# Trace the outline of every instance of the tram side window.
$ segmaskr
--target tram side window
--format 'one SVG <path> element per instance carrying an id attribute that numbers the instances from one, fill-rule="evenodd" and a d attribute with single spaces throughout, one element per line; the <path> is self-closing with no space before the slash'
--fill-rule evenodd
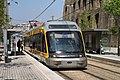
<path id="1" fill-rule="evenodd" d="M 33 48 L 33 44 L 31 38 L 33 37 L 31 36 L 28 37 L 29 47 L 32 48 Z"/>
<path id="2" fill-rule="evenodd" d="M 30 38 L 26 37 L 24 39 L 24 45 L 28 47 L 29 45 L 29 39 Z"/>
<path id="3" fill-rule="evenodd" d="M 33 44 L 33 49 L 39 50 L 39 46 L 40 48 L 39 43 L 39 34 L 35 34 L 35 36 L 34 34 L 32 38 L 33 42 L 32 40 Z"/>
<path id="4" fill-rule="evenodd" d="M 33 45 L 31 45 L 33 50 L 34 48 L 35 50 L 35 41 L 34 37 L 35 39 L 34 35 L 32 36 L 30 36 L 30 41 L 31 39 L 30 43 Z"/>
<path id="5" fill-rule="evenodd" d="M 37 44 L 37 50 L 41 51 L 42 49 L 42 38 L 40 33 L 38 34 L 37 34 L 36 38 L 37 42 L 36 40 Z"/>
<path id="6" fill-rule="evenodd" d="M 45 52 L 47 52 L 46 49 L 45 37 L 43 33 L 41 33 L 34 35 L 32 38 L 32 48 L 35 49 L 39 50 L 39 51 L 47 53 Z"/>
<path id="7" fill-rule="evenodd" d="M 42 34 L 42 52 L 46 52 L 45 53 L 47 52 L 46 49 L 45 37 L 43 33 Z"/>

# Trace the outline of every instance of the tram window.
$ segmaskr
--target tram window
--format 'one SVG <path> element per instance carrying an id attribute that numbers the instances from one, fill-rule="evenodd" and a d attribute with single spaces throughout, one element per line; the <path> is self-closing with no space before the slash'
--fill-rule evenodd
<path id="1" fill-rule="evenodd" d="M 39 38 L 40 34 L 35 34 L 35 36 L 34 34 L 32 38 L 33 42 L 33 49 L 35 49 L 41 51 L 41 44 L 40 46 L 41 42 L 41 38 L 40 37 Z"/>
<path id="2" fill-rule="evenodd" d="M 59 32 L 55 31 L 57 32 L 48 32 L 47 35 L 49 50 L 49 52 L 63 51 L 66 52 L 83 52 L 84 50 L 82 41 L 81 34 L 78 32 L 73 32 L 71 31 L 69 32 L 70 31 L 66 32 L 62 31 L 63 32 Z"/>
<path id="3" fill-rule="evenodd" d="M 45 53 L 47 52 L 46 49 L 45 37 L 43 33 L 42 35 L 42 52 L 46 52 Z"/>
<path id="4" fill-rule="evenodd" d="M 76 29 L 78 28 L 74 25 L 49 25 L 49 29 Z"/>
<path id="5" fill-rule="evenodd" d="M 37 39 L 36 37 L 37 41 L 37 50 L 42 51 L 42 37 L 40 32 L 38 35 L 37 33 Z"/>
<path id="6" fill-rule="evenodd" d="M 36 34 L 34 40 L 35 38 L 34 42 L 35 40 L 35 49 L 39 50 L 38 49 L 38 34 Z"/>
<path id="7" fill-rule="evenodd" d="M 35 49 L 35 42 L 33 42 L 33 49 Z"/>

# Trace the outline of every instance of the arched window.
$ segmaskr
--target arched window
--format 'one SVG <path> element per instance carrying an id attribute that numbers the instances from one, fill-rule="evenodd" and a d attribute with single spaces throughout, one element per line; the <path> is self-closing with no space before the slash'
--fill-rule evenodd
<path id="1" fill-rule="evenodd" d="M 81 5 L 79 4 L 81 4 L 81 0 L 78 1 L 79 9 Z"/>

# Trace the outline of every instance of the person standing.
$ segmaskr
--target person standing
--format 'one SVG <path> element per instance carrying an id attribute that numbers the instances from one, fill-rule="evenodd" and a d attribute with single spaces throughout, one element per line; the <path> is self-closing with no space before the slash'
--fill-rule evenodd
<path id="1" fill-rule="evenodd" d="M 19 39 L 17 43 L 18 51 L 20 54 L 21 42 Z"/>
<path id="2" fill-rule="evenodd" d="M 22 42 L 21 44 L 21 49 L 23 52 L 23 46 L 24 46 Z"/>

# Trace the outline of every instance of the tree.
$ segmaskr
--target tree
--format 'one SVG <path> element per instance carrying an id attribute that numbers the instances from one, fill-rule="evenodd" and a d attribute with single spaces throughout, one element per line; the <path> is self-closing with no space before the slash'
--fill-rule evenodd
<path id="1" fill-rule="evenodd" d="M 115 20 L 115 25 L 117 25 L 113 28 L 117 27 L 117 29 L 120 24 L 120 0 L 106 0 L 104 4 L 103 5 L 103 9 L 108 13 L 113 15 Z"/>
<path id="2" fill-rule="evenodd" d="M 2 27 L 4 23 L 5 19 L 4 18 L 5 14 L 4 16 L 4 8 L 5 8 L 4 4 L 4 0 L 0 0 L 0 27 Z"/>
<path id="3" fill-rule="evenodd" d="M 7 9 L 9 4 L 6 2 L 8 0 L 0 0 L 0 27 L 4 28 L 8 28 L 4 26 L 10 22 L 12 18 L 10 17 L 8 17 Z"/>
<path id="4" fill-rule="evenodd" d="M 119 46 L 120 42 L 120 0 L 106 0 L 104 4 L 103 5 L 103 9 L 108 13 L 113 15 L 115 20 L 115 24 L 118 30 L 115 30 L 118 32 L 115 32 L 119 34 L 117 34 L 118 36 L 118 56 L 120 56 L 120 49 L 119 51 L 120 47 L 119 49 L 120 44 Z M 114 32 L 114 29 L 113 30 Z"/>
<path id="5" fill-rule="evenodd" d="M 120 16 L 120 1 L 118 0 L 106 0 L 104 4 L 104 10 L 109 13 L 113 14 L 115 16 Z"/>
<path id="6" fill-rule="evenodd" d="M 0 0 L 0 43 L 2 40 L 2 29 L 5 28 L 6 28 L 6 29 L 11 27 L 12 26 L 8 25 L 8 22 L 12 21 L 10 20 L 12 19 L 8 17 L 8 12 L 7 14 L 6 10 L 8 6 L 8 3 L 6 1 L 8 0 Z M 7 28 L 6 26 L 7 24 Z"/>
<path id="7" fill-rule="evenodd" d="M 0 0 L 0 43 L 2 40 L 2 28 L 1 27 L 3 26 L 4 22 L 4 0 Z"/>
<path id="8" fill-rule="evenodd" d="M 91 11 L 87 11 L 83 13 L 81 17 L 81 29 L 84 30 L 88 30 L 92 29 L 92 24 L 91 26 L 92 22 L 90 21 L 93 21 L 92 17 L 90 17 L 91 15 Z M 88 17 L 89 15 L 89 19 Z"/>

